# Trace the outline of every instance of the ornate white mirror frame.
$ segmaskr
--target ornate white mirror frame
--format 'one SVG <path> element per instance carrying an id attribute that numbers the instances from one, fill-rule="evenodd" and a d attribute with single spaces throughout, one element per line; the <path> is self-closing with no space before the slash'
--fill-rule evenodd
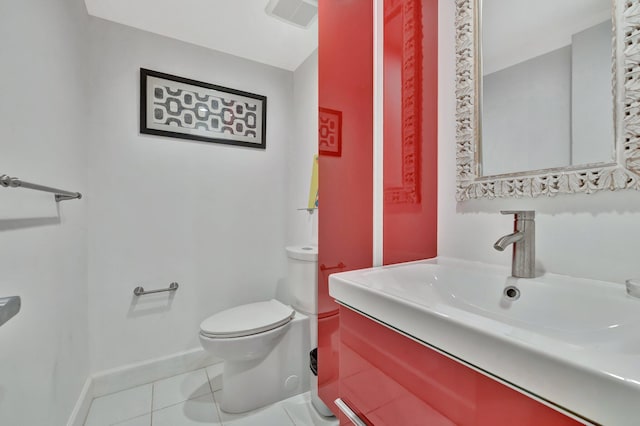
<path id="1" fill-rule="evenodd" d="M 480 69 L 477 57 L 479 51 L 479 0 L 456 0 L 456 140 L 457 182 L 456 199 L 460 201 L 479 198 L 538 196 L 543 195 L 551 196 L 560 193 L 590 193 L 601 190 L 640 189 L 640 3 L 636 0 L 612 0 L 614 35 L 613 39 L 614 55 L 612 70 L 615 105 L 614 111 L 615 123 L 615 162 L 600 163 L 491 176 L 480 176 L 479 170 L 480 110 Z"/>

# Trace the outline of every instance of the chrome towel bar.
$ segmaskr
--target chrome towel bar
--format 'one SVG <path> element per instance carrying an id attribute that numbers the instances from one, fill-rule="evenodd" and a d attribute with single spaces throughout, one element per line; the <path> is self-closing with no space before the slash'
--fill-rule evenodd
<path id="1" fill-rule="evenodd" d="M 0 175 L 0 186 L 4 187 L 19 188 L 26 188 L 55 194 L 55 201 L 57 202 L 74 199 L 82 199 L 82 193 L 68 191 L 23 181 L 19 178 L 11 177 L 7 175 Z"/>
<path id="2" fill-rule="evenodd" d="M 177 290 L 179 286 L 177 282 L 172 282 L 169 286 L 168 288 L 160 289 L 155 290 L 145 291 L 143 287 L 141 286 L 136 287 L 133 291 L 134 295 L 137 296 L 163 292 L 168 292 L 177 291 Z"/>
<path id="3" fill-rule="evenodd" d="M 8 321 L 20 311 L 21 305 L 21 298 L 18 296 L 13 296 L 11 297 L 0 298 L 0 326 L 1 326 Z"/>

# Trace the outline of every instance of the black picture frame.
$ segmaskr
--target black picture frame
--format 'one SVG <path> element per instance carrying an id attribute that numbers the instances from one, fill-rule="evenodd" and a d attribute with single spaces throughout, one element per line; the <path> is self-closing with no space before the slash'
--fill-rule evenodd
<path id="1" fill-rule="evenodd" d="M 140 67 L 140 133 L 145 134 L 262 149 L 266 149 L 266 126 L 267 96 L 251 93 L 147 69 Z"/>

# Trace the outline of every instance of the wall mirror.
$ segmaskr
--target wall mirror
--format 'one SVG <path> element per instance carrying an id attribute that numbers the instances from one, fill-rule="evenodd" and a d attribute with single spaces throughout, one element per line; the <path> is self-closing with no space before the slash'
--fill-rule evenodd
<path id="1" fill-rule="evenodd" d="M 457 199 L 534 196 L 564 193 L 589 193 L 599 190 L 640 189 L 640 3 L 627 0 L 456 0 L 456 43 Z"/>

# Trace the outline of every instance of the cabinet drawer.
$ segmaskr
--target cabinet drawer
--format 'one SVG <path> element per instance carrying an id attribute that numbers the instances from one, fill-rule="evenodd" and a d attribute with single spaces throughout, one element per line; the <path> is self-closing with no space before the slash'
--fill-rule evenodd
<path id="1" fill-rule="evenodd" d="M 577 421 L 547 406 L 425 346 L 350 309 L 340 307 L 340 365 L 339 396 L 365 424 L 379 426 L 444 425 L 495 426 L 539 426 L 580 425 Z M 341 424 L 351 425 L 342 419 Z"/>

